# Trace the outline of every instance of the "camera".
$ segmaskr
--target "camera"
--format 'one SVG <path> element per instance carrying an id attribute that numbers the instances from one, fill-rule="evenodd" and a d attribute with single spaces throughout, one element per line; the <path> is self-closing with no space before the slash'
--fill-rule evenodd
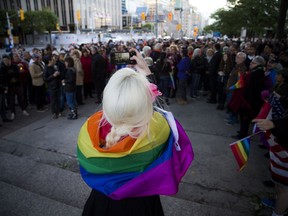
<path id="1" fill-rule="evenodd" d="M 110 59 L 112 64 L 120 65 L 121 64 L 136 64 L 136 61 L 134 60 L 130 60 L 131 57 L 137 54 L 136 53 L 135 51 L 134 51 L 130 51 L 132 52 L 111 52 L 110 55 Z"/>

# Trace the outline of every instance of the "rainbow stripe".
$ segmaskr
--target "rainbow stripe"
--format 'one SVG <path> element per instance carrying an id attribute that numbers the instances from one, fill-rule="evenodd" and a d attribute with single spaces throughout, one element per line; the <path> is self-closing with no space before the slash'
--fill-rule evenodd
<path id="1" fill-rule="evenodd" d="M 242 74 L 240 73 L 238 73 L 238 81 L 233 85 L 229 88 L 229 90 L 233 90 L 237 89 L 245 87 L 244 86 L 244 79 Z"/>
<path id="2" fill-rule="evenodd" d="M 171 120 L 167 121 L 166 117 L 158 112 L 154 112 L 153 118 L 150 123 L 148 135 L 137 139 L 126 137 L 107 150 L 100 147 L 101 141 L 99 137 L 100 132 L 99 124 L 102 117 L 102 112 L 98 112 L 92 116 L 85 122 L 80 131 L 78 139 L 77 154 L 80 165 L 80 170 L 83 180 L 91 187 L 114 199 L 121 199 L 129 197 L 133 197 L 148 196 L 158 194 L 169 195 L 177 193 L 179 183 L 189 167 L 193 159 L 193 152 L 191 142 L 180 124 L 173 118 L 176 126 L 176 131 L 170 128 L 169 124 Z M 182 149 L 180 150 L 175 148 L 175 133 L 178 133 L 179 137 L 178 143 Z"/>
<path id="3" fill-rule="evenodd" d="M 231 149 L 237 162 L 239 167 L 239 171 L 241 171 L 246 165 L 248 159 L 250 148 L 250 138 L 248 137 L 241 140 L 237 140 L 239 141 L 230 144 Z"/>

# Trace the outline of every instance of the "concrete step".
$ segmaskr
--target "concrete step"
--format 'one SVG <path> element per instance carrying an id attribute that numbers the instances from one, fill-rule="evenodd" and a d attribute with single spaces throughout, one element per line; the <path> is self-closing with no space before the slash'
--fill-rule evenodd
<path id="1" fill-rule="evenodd" d="M 9 154 L 9 153 L 0 152 L 0 158 L 1 162 L 0 167 L 1 172 L 0 181 L 4 187 L 1 187 L 0 194 L 3 194 L 0 205 L 3 206 L 0 211 L 1 215 L 8 212 L 6 215 L 18 216 L 18 209 L 25 208 L 29 215 L 36 215 L 43 210 L 44 207 L 50 211 L 60 212 L 57 214 L 47 213 L 47 215 L 66 215 L 60 213 L 68 208 L 67 212 L 75 211 L 75 215 L 79 215 L 90 192 L 90 188 L 84 183 L 79 174 L 74 172 L 50 165 L 44 164 L 38 161 L 31 160 L 28 158 Z M 249 215 L 246 213 L 242 213 L 219 207 L 211 206 L 210 203 L 204 204 L 176 197 L 161 196 L 164 211 L 166 216 L 182 216 L 199 215 L 197 216 L 216 215 L 234 216 Z M 18 207 L 15 210 L 12 203 L 22 197 L 33 197 L 31 201 L 20 199 L 21 201 Z M 38 204 L 37 202 L 37 198 L 40 197 Z M 33 204 L 34 207 L 28 207 Z M 54 207 L 55 203 L 58 204 Z"/>
<path id="2" fill-rule="evenodd" d="M 207 205 L 201 204 L 191 201 L 175 198 L 177 197 L 163 196 L 162 195 L 161 200 L 162 204 L 165 215 L 166 216 L 248 216 L 248 214 L 244 213 L 240 213 L 227 209 L 219 208 Z"/>
<path id="3" fill-rule="evenodd" d="M 77 216 L 81 215 L 82 209 L 70 206 L 45 197 L 12 185 L 0 181 L 0 214 L 2 216 L 51 216 L 51 215 L 56 216 Z"/>
<path id="4" fill-rule="evenodd" d="M 76 173 L 63 169 L 44 164 L 6 153 L 0 152 L 0 168 L 1 172 L 0 181 L 7 183 L 31 192 L 68 205 L 82 209 L 89 194 L 90 189 L 83 181 L 80 174 Z"/>

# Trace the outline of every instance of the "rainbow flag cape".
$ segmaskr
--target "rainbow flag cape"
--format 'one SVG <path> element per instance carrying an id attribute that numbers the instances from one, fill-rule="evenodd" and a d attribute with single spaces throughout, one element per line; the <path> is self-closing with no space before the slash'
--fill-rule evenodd
<path id="1" fill-rule="evenodd" d="M 250 137 L 244 137 L 246 138 L 242 139 L 230 144 L 231 149 L 237 162 L 239 167 L 239 171 L 243 170 L 243 169 L 246 165 L 248 159 L 250 148 Z"/>
<path id="2" fill-rule="evenodd" d="M 244 79 L 242 74 L 240 73 L 238 73 L 238 81 L 233 85 L 229 87 L 229 90 L 233 90 L 237 89 L 245 87 L 244 86 Z"/>
<path id="3" fill-rule="evenodd" d="M 174 118 L 171 113 L 166 112 L 160 113 L 155 111 L 151 121 L 148 135 L 137 139 L 134 139 L 128 136 L 119 141 L 117 144 L 108 149 L 104 149 L 100 147 L 101 140 L 99 135 L 100 127 L 99 127 L 102 116 L 102 112 L 98 112 L 90 117 L 81 128 L 78 139 L 77 154 L 80 165 L 80 170 L 83 180 L 92 188 L 112 198 L 117 200 L 130 197 L 139 197 L 155 195 L 171 195 L 177 193 L 179 183 L 189 167 L 194 157 L 191 143 L 183 128 Z"/>

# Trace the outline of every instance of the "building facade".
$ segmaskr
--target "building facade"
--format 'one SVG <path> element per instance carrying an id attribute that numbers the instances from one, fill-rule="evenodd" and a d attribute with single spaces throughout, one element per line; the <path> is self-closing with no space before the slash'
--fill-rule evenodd
<path id="1" fill-rule="evenodd" d="M 93 30 L 103 28 L 122 29 L 122 0 L 55 0 L 0 0 L 0 9 L 5 10 L 19 10 L 21 7 L 24 11 L 40 11 L 44 9 L 49 9 L 57 15 L 59 19 L 59 24 L 62 29 L 67 30 L 70 26 L 77 25 L 81 29 Z"/>

